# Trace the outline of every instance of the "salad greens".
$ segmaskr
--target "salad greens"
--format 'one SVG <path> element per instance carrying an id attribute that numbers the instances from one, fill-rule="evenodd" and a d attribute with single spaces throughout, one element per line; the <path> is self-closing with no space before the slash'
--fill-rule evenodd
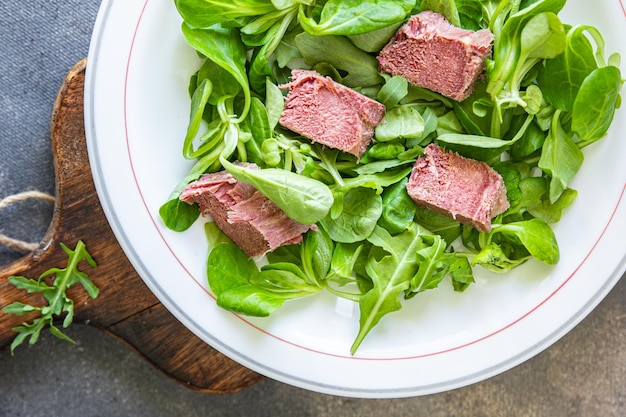
<path id="1" fill-rule="evenodd" d="M 205 173 L 226 169 L 237 179 L 252 184 L 298 222 L 317 225 L 304 235 L 302 244 L 283 246 L 268 254 L 263 267 L 249 258 L 212 223 L 205 225 L 210 248 L 207 264 L 207 278 L 220 306 L 244 315 L 267 316 L 290 299 L 306 297 L 324 290 L 359 304 L 361 325 L 350 352 L 354 354 L 372 328 L 386 315 L 400 309 L 405 301 L 448 280 L 456 291 L 464 291 L 473 281 L 473 267 L 505 273 L 532 258 L 551 266 L 559 260 L 558 242 L 549 224 L 556 223 L 578 194 L 569 186 L 584 161 L 583 149 L 605 136 L 621 100 L 622 77 L 617 53 L 606 57 L 604 41 L 598 29 L 587 25 L 570 26 L 558 18 L 566 0 L 245 0 L 174 0 L 183 21 L 182 32 L 190 46 L 196 50 L 204 62 L 190 78 L 189 91 L 191 99 L 189 125 L 182 147 L 183 157 L 197 162 L 159 211 L 166 226 L 182 232 L 198 219 L 198 209 L 177 199 L 185 186 Z M 469 98 L 460 103 L 408 83 L 404 78 L 380 73 L 375 56 L 410 15 L 429 9 L 443 14 L 454 25 L 473 30 L 488 28 L 495 35 L 492 57 L 486 61 L 485 75 Z M 313 144 L 278 124 L 284 105 L 284 93 L 278 86 L 287 82 L 293 68 L 311 68 L 387 106 L 384 122 L 376 128 L 374 140 L 361 158 Z M 501 174 L 505 182 L 510 208 L 492 220 L 492 231 L 484 233 L 415 205 L 404 188 L 413 165 L 425 146 L 433 142 L 467 157 L 485 161 Z M 254 162 L 260 169 L 250 169 L 232 162 Z"/>
<path id="2" fill-rule="evenodd" d="M 29 293 L 40 293 L 49 305 L 35 306 L 16 301 L 4 307 L 3 312 L 20 316 L 35 313 L 40 313 L 31 323 L 25 323 L 12 329 L 17 335 L 10 347 L 11 353 L 28 338 L 30 345 L 36 343 L 45 326 L 49 326 L 50 331 L 54 336 L 71 343 L 76 343 L 55 325 L 55 321 L 60 315 L 65 315 L 62 324 L 63 328 L 67 328 L 73 322 L 74 314 L 74 301 L 67 296 L 66 292 L 72 285 L 79 284 L 85 289 L 90 297 L 95 299 L 99 294 L 99 290 L 86 273 L 78 269 L 80 263 L 85 260 L 93 269 L 97 267 L 96 263 L 87 250 L 85 244 L 79 240 L 73 250 L 61 243 L 62 250 L 68 255 L 68 262 L 65 268 L 52 268 L 46 271 L 37 279 L 33 279 L 21 276 L 9 276 L 8 281 L 18 289 L 25 290 Z M 54 275 L 54 281 L 47 282 L 46 278 Z"/>

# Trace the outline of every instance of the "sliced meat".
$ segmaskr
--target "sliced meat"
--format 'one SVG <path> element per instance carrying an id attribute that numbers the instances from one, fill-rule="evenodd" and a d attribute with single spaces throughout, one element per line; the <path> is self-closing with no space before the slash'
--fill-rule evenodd
<path id="1" fill-rule="evenodd" d="M 302 241 L 302 234 L 309 230 L 311 226 L 298 223 L 287 216 L 278 206 L 249 184 L 237 181 L 228 171 L 221 171 L 216 173 L 206 174 L 196 181 L 188 184 L 179 198 L 190 204 L 197 203 L 203 215 L 210 215 L 221 230 L 246 253 L 249 258 L 260 256 L 281 246 Z"/>
<path id="2" fill-rule="evenodd" d="M 281 86 L 281 88 L 290 90 L 286 98 L 285 108 L 280 120 L 281 125 L 315 142 L 353 154 L 358 158 L 363 155 L 374 134 L 374 129 L 381 121 L 385 113 L 384 105 L 361 94 L 314 71 L 304 70 L 292 70 L 292 82 Z"/>
<path id="3" fill-rule="evenodd" d="M 491 219 L 504 211 L 510 206 L 506 196 L 506 190 L 502 177 L 486 163 L 463 157 L 455 153 L 446 151 L 431 143 L 424 150 L 424 155 L 417 160 L 415 164 L 406 187 L 409 195 L 419 206 L 424 207 L 457 220 L 462 223 L 470 225 L 481 231 L 487 232 L 491 231 Z"/>
<path id="4" fill-rule="evenodd" d="M 412 84 L 432 90 L 458 101 L 462 101 L 472 93 L 476 82 L 484 70 L 484 60 L 491 56 L 491 47 L 494 37 L 489 30 L 470 31 L 453 26 L 440 14 L 429 11 L 425 11 L 411 17 L 399 30 L 379 54 L 378 59 L 380 70 L 395 75 L 403 76 Z"/>

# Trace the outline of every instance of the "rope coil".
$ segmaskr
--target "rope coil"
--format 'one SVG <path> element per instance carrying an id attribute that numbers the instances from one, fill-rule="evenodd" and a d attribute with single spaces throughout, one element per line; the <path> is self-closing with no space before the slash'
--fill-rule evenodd
<path id="1" fill-rule="evenodd" d="M 50 203 L 54 203 L 56 198 L 46 193 L 34 190 L 11 195 L 0 200 L 0 210 L 12 205 L 27 201 L 28 200 L 34 199 Z M 26 253 L 34 251 L 39 245 L 38 243 L 31 243 L 12 238 L 1 233 L 0 234 L 0 245 L 4 246 L 21 253 Z"/>

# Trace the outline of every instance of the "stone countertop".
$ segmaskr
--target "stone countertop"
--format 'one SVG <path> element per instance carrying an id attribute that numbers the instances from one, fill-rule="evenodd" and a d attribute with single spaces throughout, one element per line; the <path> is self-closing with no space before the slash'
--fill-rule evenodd
<path id="1" fill-rule="evenodd" d="M 0 416 L 121 416 L 245 416 L 381 416 L 497 416 L 606 417 L 626 415 L 626 282 L 622 279 L 594 311 L 569 333 L 545 351 L 511 370 L 482 382 L 449 392 L 421 397 L 392 400 L 362 400 L 336 397 L 310 392 L 274 381 L 267 380 L 236 394 L 217 396 L 196 393 L 166 378 L 122 344 L 99 330 L 85 325 L 73 324 L 68 333 L 79 343 L 70 345 L 44 333 L 40 341 L 32 347 L 20 349 L 12 357 L 7 350 L 0 352 Z M 54 194 L 54 178 L 49 143 L 49 121 L 51 108 L 62 79 L 74 63 L 87 55 L 91 33 L 100 2 L 71 0 L 55 1 L 33 0 L 29 2 L 3 1 L 0 5 L 0 161 L 0 198 L 23 191 L 35 189 Z M 30 202 L 0 211 L 0 232 L 19 239 L 36 242 L 43 236 L 51 220 L 52 208 L 48 203 Z M 18 259 L 20 253 L 0 247 L 0 265 Z"/>

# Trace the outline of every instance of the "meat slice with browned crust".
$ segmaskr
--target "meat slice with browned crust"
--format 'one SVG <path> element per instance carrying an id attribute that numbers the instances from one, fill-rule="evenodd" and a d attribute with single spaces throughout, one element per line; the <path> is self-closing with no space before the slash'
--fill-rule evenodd
<path id="1" fill-rule="evenodd" d="M 216 173 L 206 174 L 199 179 L 187 185 L 179 198 L 190 204 L 197 203 L 202 214 L 211 216 L 219 228 L 251 258 L 260 256 L 281 246 L 302 241 L 302 234 L 309 230 L 312 226 L 302 224 L 288 217 L 278 206 L 249 184 L 238 181 L 228 171 L 221 171 Z M 249 167 L 257 167 L 253 164 L 245 164 Z"/>
<path id="2" fill-rule="evenodd" d="M 374 129 L 381 121 L 385 113 L 384 105 L 361 94 L 352 89 L 310 70 L 292 70 L 292 82 L 279 86 L 290 90 L 287 95 L 284 110 L 280 120 L 281 125 L 315 142 L 355 155 L 357 158 L 363 155 L 374 135 Z"/>
<path id="3" fill-rule="evenodd" d="M 409 181 L 406 186 L 409 196 L 415 201 L 418 206 L 424 207 L 472 226 L 480 231 L 489 232 L 491 228 L 491 219 L 499 214 L 503 213 L 509 206 L 502 177 L 492 168 L 483 162 L 464 157 L 455 153 L 446 151 L 434 144 L 429 144 L 424 150 L 424 154 L 417 160 L 411 173 Z"/>
<path id="4" fill-rule="evenodd" d="M 491 56 L 491 48 L 494 38 L 493 34 L 487 29 L 472 31 L 453 26 L 440 14 L 429 11 L 424 11 L 411 17 L 397 32 L 378 56 L 380 70 L 389 74 L 402 76 L 414 85 L 432 90 L 458 101 L 462 101 L 473 92 L 476 82 L 483 72 L 485 59 Z"/>

